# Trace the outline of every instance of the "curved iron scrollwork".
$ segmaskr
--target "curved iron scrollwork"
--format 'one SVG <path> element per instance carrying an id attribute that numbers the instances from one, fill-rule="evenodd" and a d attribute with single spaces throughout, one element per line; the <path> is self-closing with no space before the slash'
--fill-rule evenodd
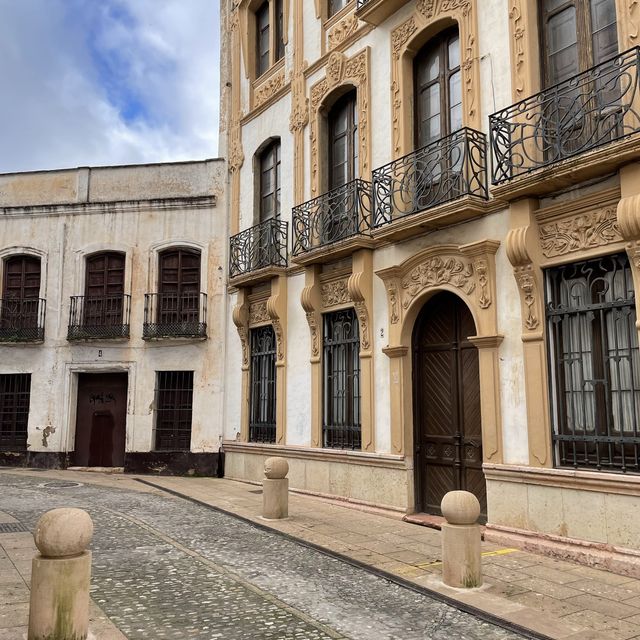
<path id="1" fill-rule="evenodd" d="M 229 277 L 231 278 L 271 266 L 282 267 L 287 267 L 288 222 L 272 219 L 254 226 L 235 235 L 230 238 L 230 250 Z"/>
<path id="2" fill-rule="evenodd" d="M 483 199 L 488 199 L 486 157 L 486 135 L 469 128 L 464 128 L 373 171 L 373 191 L 376 227 L 389 223 L 398 218 L 413 214 L 464 196 L 476 196 Z"/>
<path id="3" fill-rule="evenodd" d="M 640 47 L 635 47 L 563 82 L 519 102 L 490 116 L 490 129 L 493 166 L 492 178 L 493 184 L 498 184 L 625 137 L 640 130 L 640 106 L 638 102 L 638 87 L 640 63 Z"/>
<path id="4" fill-rule="evenodd" d="M 293 223 L 293 243 L 292 252 L 294 256 L 357 235 L 370 235 L 372 213 L 371 198 L 371 183 L 358 178 L 294 208 L 292 213 Z"/>

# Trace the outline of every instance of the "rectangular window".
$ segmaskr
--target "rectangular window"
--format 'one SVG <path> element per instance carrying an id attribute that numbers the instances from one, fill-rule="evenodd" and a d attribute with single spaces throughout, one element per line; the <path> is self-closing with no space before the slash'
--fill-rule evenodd
<path id="1" fill-rule="evenodd" d="M 347 5 L 349 0 L 329 0 L 329 18 L 337 13 Z"/>
<path id="2" fill-rule="evenodd" d="M 285 50 L 284 37 L 284 30 L 285 28 L 284 19 L 283 0 L 275 0 L 276 26 L 275 60 L 277 61 L 283 58 Z"/>
<path id="3" fill-rule="evenodd" d="M 268 70 L 270 65 L 270 35 L 269 12 L 269 2 L 265 1 L 256 12 L 255 16 L 257 33 L 257 65 L 256 74 L 258 77 Z"/>
<path id="4" fill-rule="evenodd" d="M 0 379 L 0 451 L 26 451 L 27 445 L 27 430 L 30 400 L 30 392 L 31 374 L 1 374 Z"/>
<path id="5" fill-rule="evenodd" d="M 160 371 L 156 376 L 155 402 L 156 418 L 155 424 L 156 438 L 155 446 L 156 450 L 189 450 L 191 441 L 193 392 L 193 371 Z"/>
<path id="6" fill-rule="evenodd" d="M 268 325 L 250 331 L 251 358 L 250 367 L 250 407 L 249 442 L 276 443 L 276 340 L 274 331 L 272 326 Z"/>
<path id="7" fill-rule="evenodd" d="M 352 308 L 323 315 L 323 446 L 330 448 L 361 449 L 360 398 L 360 387 L 359 332 L 357 316 Z"/>
<path id="8" fill-rule="evenodd" d="M 546 273 L 546 312 L 551 385 L 551 405 L 557 466 L 589 469 L 640 472 L 640 429 L 638 423 L 640 412 L 640 362 L 636 324 L 635 297 L 631 271 L 627 255 L 623 253 L 549 269 Z"/>

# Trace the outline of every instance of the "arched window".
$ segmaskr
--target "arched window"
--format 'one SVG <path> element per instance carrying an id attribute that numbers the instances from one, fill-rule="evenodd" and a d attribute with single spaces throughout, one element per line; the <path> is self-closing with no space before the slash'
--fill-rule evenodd
<path id="1" fill-rule="evenodd" d="M 345 185 L 358 177 L 358 132 L 357 109 L 357 92 L 353 90 L 341 97 L 330 110 L 328 121 L 329 129 L 328 166 L 329 190 Z"/>
<path id="2" fill-rule="evenodd" d="M 262 222 L 279 217 L 280 213 L 281 179 L 280 181 L 281 164 L 280 155 L 280 142 L 277 140 L 270 143 L 262 152 L 259 157 L 260 183 L 260 199 L 259 206 L 260 222 Z"/>
<path id="3" fill-rule="evenodd" d="M 618 51 L 615 0 L 541 0 L 540 7 L 543 58 L 542 62 L 544 86 L 548 87 L 569 79 L 579 73 L 615 55 Z"/>
<path id="4" fill-rule="evenodd" d="M 0 298 L 0 339 L 23 340 L 42 339 L 44 334 L 44 307 L 40 304 L 41 262 L 39 258 L 26 255 L 8 257 L 4 262 L 3 286 Z"/>
<path id="5" fill-rule="evenodd" d="M 415 146 L 419 148 L 454 132 L 462 127 L 462 100 L 460 58 L 460 45 L 458 29 L 455 27 L 447 30 L 428 42 L 420 51 L 414 60 L 415 104 Z"/>

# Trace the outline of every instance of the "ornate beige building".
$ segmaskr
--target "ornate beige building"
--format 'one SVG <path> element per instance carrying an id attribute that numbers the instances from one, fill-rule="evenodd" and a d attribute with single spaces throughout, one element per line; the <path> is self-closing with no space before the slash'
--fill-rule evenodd
<path id="1" fill-rule="evenodd" d="M 228 0 L 222 3 L 222 154 L 228 158 L 229 290 L 231 301 L 227 335 L 225 448 L 227 477 L 259 481 L 264 457 L 275 454 L 289 458 L 293 489 L 401 511 L 436 513 L 445 491 L 461 488 L 475 492 L 482 504 L 489 534 L 534 542 L 545 538 L 579 550 L 579 542 L 601 543 L 625 556 L 625 549 L 640 547 L 640 366 L 635 285 L 640 280 L 640 96 L 638 88 L 640 14 L 634 1 L 594 0 Z"/>

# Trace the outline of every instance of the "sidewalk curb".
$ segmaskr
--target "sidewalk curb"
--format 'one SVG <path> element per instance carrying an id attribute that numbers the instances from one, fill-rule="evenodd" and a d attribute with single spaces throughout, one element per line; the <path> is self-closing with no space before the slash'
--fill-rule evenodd
<path id="1" fill-rule="evenodd" d="M 165 487 L 148 480 L 134 478 L 137 482 L 141 483 L 222 514 L 232 517 L 263 531 L 277 535 L 285 539 L 356 567 L 378 577 L 452 607 L 458 610 L 501 628 L 521 635 L 532 640 L 554 640 L 551 636 L 545 635 L 523 626 L 509 621 L 483 610 L 418 584 L 396 575 L 370 565 L 361 561 L 285 532 L 279 530 L 228 510 L 205 502 L 176 490 Z"/>

